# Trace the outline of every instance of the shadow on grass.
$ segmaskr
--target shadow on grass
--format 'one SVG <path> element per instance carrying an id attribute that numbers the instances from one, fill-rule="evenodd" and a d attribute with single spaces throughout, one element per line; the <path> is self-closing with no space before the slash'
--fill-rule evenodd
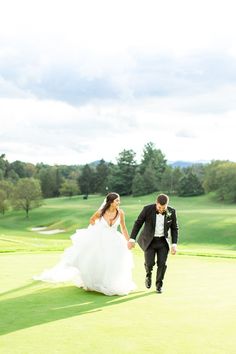
<path id="1" fill-rule="evenodd" d="M 102 311 L 102 308 L 109 306 L 116 305 L 151 295 L 153 293 L 141 292 L 135 292 L 125 296 L 106 296 L 100 293 L 94 292 L 87 292 L 74 286 L 65 286 L 60 288 L 48 289 L 37 289 L 35 292 L 17 297 L 3 300 L 0 303 L 0 316 L 1 320 L 0 331 L 0 335 L 2 335 L 22 329 L 70 317 Z M 11 292 L 24 290 L 35 284 L 33 283 L 18 289 L 13 290 Z"/>

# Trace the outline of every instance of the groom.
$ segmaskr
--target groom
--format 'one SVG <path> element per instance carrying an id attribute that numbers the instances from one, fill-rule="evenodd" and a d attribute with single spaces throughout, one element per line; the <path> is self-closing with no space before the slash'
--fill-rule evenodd
<path id="1" fill-rule="evenodd" d="M 146 276 L 145 283 L 147 288 L 151 288 L 152 278 L 152 271 L 155 264 L 155 257 L 157 260 L 156 287 L 157 293 L 162 293 L 162 288 L 164 276 L 167 267 L 166 262 L 170 247 L 168 241 L 168 230 L 170 230 L 172 242 L 171 251 L 172 254 L 176 254 L 178 235 L 178 224 L 175 209 L 169 206 L 168 207 L 169 197 L 163 193 L 157 196 L 156 203 L 144 207 L 134 224 L 128 244 L 128 248 L 130 249 L 134 247 L 136 238 L 144 223 L 144 227 L 137 242 L 144 251 Z"/>

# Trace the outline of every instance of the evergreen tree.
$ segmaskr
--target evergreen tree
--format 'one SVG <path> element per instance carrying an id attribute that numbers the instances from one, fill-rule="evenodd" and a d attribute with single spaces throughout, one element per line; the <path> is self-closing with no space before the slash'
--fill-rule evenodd
<path id="1" fill-rule="evenodd" d="M 173 169 L 172 174 L 171 191 L 171 193 L 177 194 L 177 193 L 179 186 L 180 181 L 184 174 L 184 173 L 182 169 L 178 167 L 177 167 Z"/>
<path id="2" fill-rule="evenodd" d="M 89 166 L 87 163 L 82 169 L 81 174 L 78 178 L 78 183 L 82 194 L 86 195 L 91 194 L 95 192 L 95 184 L 96 178 L 94 169 Z"/>
<path id="3" fill-rule="evenodd" d="M 180 179 L 183 177 L 184 173 L 182 169 L 178 167 L 173 168 L 172 166 L 167 166 L 164 172 L 162 177 L 161 190 L 166 192 L 168 194 L 176 194 L 178 189 Z"/>
<path id="4" fill-rule="evenodd" d="M 172 193 L 173 189 L 173 167 L 169 166 L 167 166 L 164 172 L 163 172 L 161 185 L 161 189 L 162 191 L 166 191 L 167 194 Z"/>
<path id="5" fill-rule="evenodd" d="M 133 179 L 132 186 L 132 192 L 133 196 L 139 196 L 147 194 L 144 186 L 144 181 L 143 177 L 140 172 L 141 171 L 136 171 Z"/>
<path id="6" fill-rule="evenodd" d="M 148 165 L 145 168 L 143 175 L 143 179 L 145 194 L 149 194 L 158 190 L 158 184 L 156 174 L 151 162 L 151 160 Z M 160 184 L 159 187 L 160 189 Z"/>
<path id="7" fill-rule="evenodd" d="M 44 167 L 40 170 L 38 175 L 41 182 L 41 186 L 43 195 L 46 198 L 54 197 L 58 197 L 60 194 L 60 188 L 63 181 L 63 180 L 60 174 L 58 167 L 54 166 L 53 167 L 49 166 L 50 167 Z"/>
<path id="8" fill-rule="evenodd" d="M 204 194 L 204 190 L 197 176 L 191 172 L 189 172 L 183 176 L 180 180 L 178 188 L 178 195 L 181 196 L 195 196 L 199 195 Z"/>
<path id="9" fill-rule="evenodd" d="M 146 175 L 151 169 L 153 170 L 152 177 L 154 173 L 155 178 L 155 182 L 151 181 L 149 186 L 147 183 L 147 186 L 148 190 L 155 191 L 160 190 L 161 188 L 162 177 L 165 170 L 167 166 L 167 162 L 165 158 L 165 156 L 160 149 L 156 149 L 154 144 L 151 141 L 144 146 L 143 153 L 143 157 L 140 166 L 140 170 L 142 174 L 145 174 L 145 170 L 147 170 Z"/>
<path id="10" fill-rule="evenodd" d="M 132 185 L 135 172 L 136 164 L 135 157 L 136 153 L 132 150 L 123 150 L 119 155 L 117 159 L 117 165 L 113 166 L 109 180 L 109 187 L 111 187 L 111 191 L 112 190 L 122 195 L 128 195 L 132 194 Z"/>
<path id="11" fill-rule="evenodd" d="M 108 164 L 102 159 L 96 167 L 96 192 L 103 194 L 106 194 L 109 187 L 108 184 L 108 180 L 110 172 L 110 164 Z"/>

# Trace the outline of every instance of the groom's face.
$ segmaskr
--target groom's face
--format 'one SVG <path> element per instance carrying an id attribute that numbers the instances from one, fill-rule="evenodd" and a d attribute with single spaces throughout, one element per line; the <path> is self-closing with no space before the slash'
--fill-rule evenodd
<path id="1" fill-rule="evenodd" d="M 167 204 L 161 205 L 161 204 L 157 202 L 156 205 L 156 209 L 159 213 L 163 214 L 166 210 L 167 208 Z"/>

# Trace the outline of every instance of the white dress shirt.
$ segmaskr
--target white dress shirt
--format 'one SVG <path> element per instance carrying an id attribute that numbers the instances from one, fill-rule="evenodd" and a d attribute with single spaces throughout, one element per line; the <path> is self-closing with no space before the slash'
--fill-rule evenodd
<path id="1" fill-rule="evenodd" d="M 156 214 L 156 221 L 154 237 L 163 237 L 164 235 L 164 218 L 165 216 L 163 214 L 159 213 L 160 214 Z"/>

